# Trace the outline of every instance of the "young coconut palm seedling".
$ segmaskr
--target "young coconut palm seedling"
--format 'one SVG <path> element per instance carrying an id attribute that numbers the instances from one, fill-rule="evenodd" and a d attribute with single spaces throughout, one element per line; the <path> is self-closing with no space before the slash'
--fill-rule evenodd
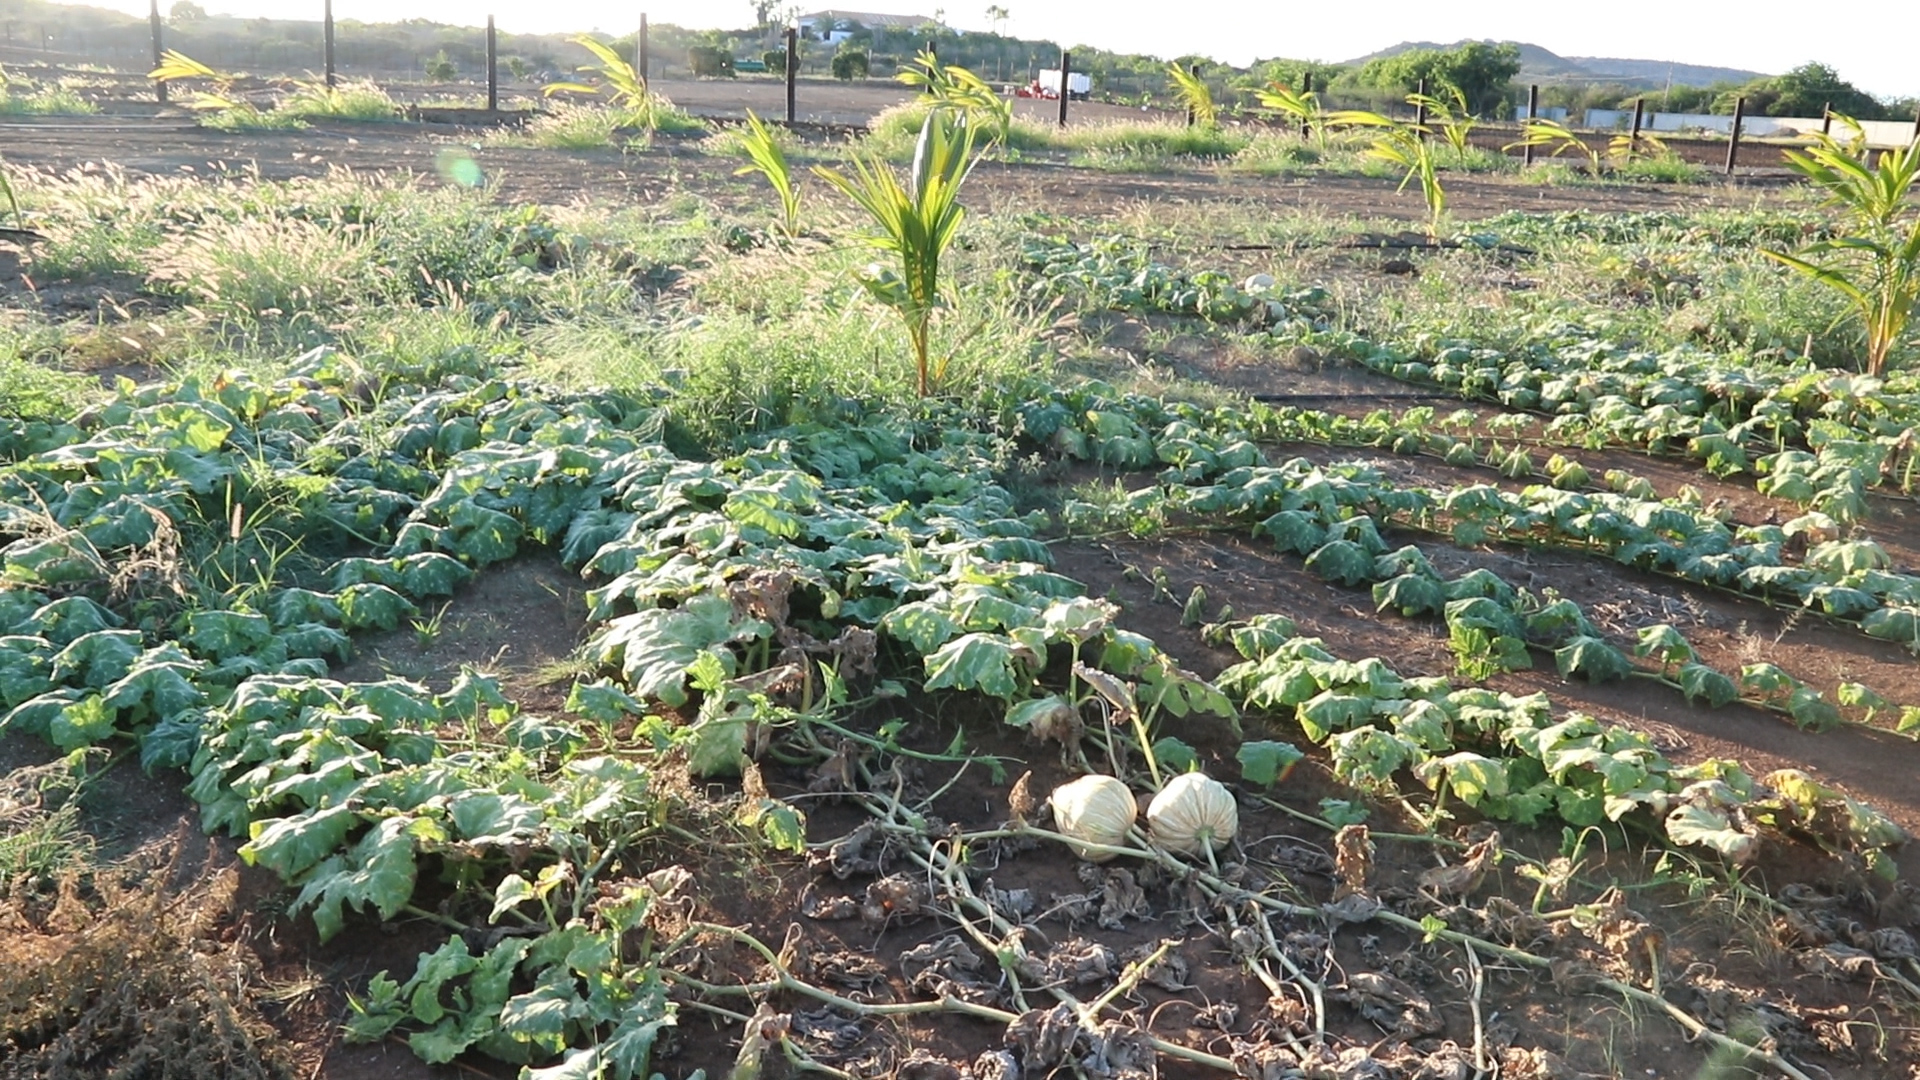
<path id="1" fill-rule="evenodd" d="M 9 213 L 16 227 L 24 228 L 25 222 L 18 203 L 17 198 L 4 164 L 0 164 L 0 202 Z"/>
<path id="2" fill-rule="evenodd" d="M 598 74 L 605 82 L 605 89 L 612 108 L 620 115 L 623 125 L 651 132 L 659 128 L 663 119 L 678 115 L 671 102 L 650 90 L 647 79 L 610 47 L 588 35 L 580 35 L 571 40 L 590 52 L 600 62 L 578 68 L 580 72 Z M 577 82 L 556 82 L 543 87 L 543 94 L 550 97 L 562 93 L 597 95 L 604 88 Z"/>
<path id="3" fill-rule="evenodd" d="M 1464 95 L 1458 88 L 1449 87 L 1447 95 L 1415 94 L 1407 98 L 1408 103 L 1425 109 L 1429 127 L 1438 132 L 1452 149 L 1455 161 L 1464 165 L 1470 146 L 1470 136 L 1478 122 L 1469 108 Z"/>
<path id="4" fill-rule="evenodd" d="M 1920 215 L 1909 200 L 1920 169 L 1920 138 L 1902 149 L 1887 151 L 1872 165 L 1859 124 L 1850 118 L 1839 119 L 1857 135 L 1847 144 L 1822 133 L 1808 150 L 1787 152 L 1789 165 L 1828 195 L 1827 204 L 1840 210 L 1852 233 L 1805 246 L 1796 254 L 1765 249 L 1767 256 L 1842 293 L 1864 322 L 1866 342 L 1863 371 L 1877 377 L 1884 373 L 1890 353 L 1920 303 Z"/>
<path id="5" fill-rule="evenodd" d="M 1012 119 L 1012 102 L 1000 96 L 994 88 L 969 69 L 956 65 L 942 66 L 932 51 L 922 51 L 913 64 L 897 75 L 897 81 L 920 89 L 933 100 L 935 107 L 955 110 L 968 118 L 969 122 L 990 132 L 990 144 L 1005 144 L 1010 134 Z"/>
<path id="6" fill-rule="evenodd" d="M 1569 152 L 1580 154 L 1588 159 L 1590 171 L 1597 174 L 1600 169 L 1600 154 L 1564 124 L 1544 118 L 1532 118 L 1523 123 L 1521 139 L 1502 148 L 1509 151 L 1528 146 L 1550 148 L 1552 156 L 1556 157 Z"/>
<path id="7" fill-rule="evenodd" d="M 161 62 L 147 77 L 158 83 L 168 83 L 184 79 L 202 79 L 212 84 L 211 91 L 198 91 L 185 103 L 188 108 L 203 111 L 221 111 L 249 107 L 245 102 L 232 96 L 235 76 L 215 70 L 175 50 L 168 50 L 163 54 Z"/>
<path id="8" fill-rule="evenodd" d="M 766 177 L 780 199 L 781 209 L 780 230 L 789 240 L 799 235 L 799 199 L 789 165 L 774 133 L 750 108 L 747 112 L 747 129 L 738 138 L 738 145 L 750 162 L 735 171 L 736 176 L 756 172 Z"/>
<path id="9" fill-rule="evenodd" d="M 880 302 L 896 311 L 906 325 L 916 367 L 918 394 L 927 397 L 943 380 L 947 361 L 932 362 L 931 339 L 934 312 L 942 305 L 939 264 L 966 214 L 957 197 L 975 161 L 973 129 L 963 114 L 938 107 L 928 114 L 919 135 L 907 185 L 903 187 L 891 168 L 882 160 L 853 159 L 854 177 L 816 165 L 814 172 L 843 192 L 869 214 L 881 231 L 868 242 L 898 257 L 898 269 L 873 264 L 859 274 L 860 283 Z"/>
<path id="10" fill-rule="evenodd" d="M 1218 109 L 1209 87 L 1199 76 L 1177 62 L 1168 64 L 1168 73 L 1174 84 L 1177 98 L 1192 116 L 1194 124 L 1203 127 L 1215 127 L 1218 123 Z"/>
<path id="11" fill-rule="evenodd" d="M 1439 176 L 1432 145 L 1424 136 L 1429 133 L 1426 128 L 1402 123 L 1377 113 L 1355 110 L 1331 113 L 1329 122 L 1340 127 L 1364 129 L 1374 133 L 1374 140 L 1366 155 L 1406 170 L 1398 190 L 1403 190 L 1417 178 L 1419 182 L 1428 210 L 1428 238 L 1437 240 L 1445 218 L 1446 196 Z"/>
<path id="12" fill-rule="evenodd" d="M 1278 81 L 1254 92 L 1261 106 L 1298 121 L 1315 137 L 1322 151 L 1326 150 L 1329 131 L 1329 113 L 1324 107 L 1318 94 L 1313 91 L 1296 92 Z"/>

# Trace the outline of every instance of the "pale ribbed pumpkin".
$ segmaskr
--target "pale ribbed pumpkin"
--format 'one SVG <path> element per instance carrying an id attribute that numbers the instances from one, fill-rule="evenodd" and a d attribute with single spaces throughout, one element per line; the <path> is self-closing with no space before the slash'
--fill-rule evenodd
<path id="1" fill-rule="evenodd" d="M 1174 778 L 1151 800 L 1147 810 L 1148 829 L 1153 841 L 1170 852 L 1187 855 L 1199 855 L 1209 849 L 1216 850 L 1231 842 L 1238 829 L 1237 805 L 1231 793 L 1220 783 L 1199 772 L 1189 772 Z"/>
<path id="2" fill-rule="evenodd" d="M 1069 846 L 1079 857 L 1101 863 L 1112 858 L 1112 854 L 1093 851 L 1073 841 L 1106 845 L 1124 845 L 1137 816 L 1137 805 L 1134 795 L 1123 782 L 1107 775 L 1090 774 L 1057 787 L 1050 796 L 1056 830 L 1069 838 Z"/>

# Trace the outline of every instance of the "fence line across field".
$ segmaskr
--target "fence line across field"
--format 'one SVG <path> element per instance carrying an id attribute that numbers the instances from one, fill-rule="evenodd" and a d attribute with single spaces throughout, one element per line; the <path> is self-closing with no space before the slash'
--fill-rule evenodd
<path id="1" fill-rule="evenodd" d="M 1726 173 L 1731 176 L 1736 169 L 1742 137 L 1798 137 L 1832 133 L 1832 113 L 1824 109 L 1821 118 L 1746 116 L 1744 96 L 1738 100 L 1732 116 L 1644 111 L 1644 99 L 1635 99 L 1632 109 L 1586 109 L 1582 129 L 1594 133 L 1629 129 L 1631 144 L 1637 147 L 1644 132 L 1678 135 L 1727 135 Z M 1058 98 L 1057 125 L 1067 125 L 1069 102 L 1076 96 L 1089 97 L 1092 89 L 1090 75 L 1072 71 L 1070 52 L 1062 47 L 1058 67 L 1037 71 L 1030 85 L 1034 95 Z M 1868 147 L 1883 150 L 1905 147 L 1920 138 L 1920 113 L 1910 125 L 1904 121 L 1858 121 Z M 798 95 L 802 38 L 795 26 L 784 30 L 785 123 L 799 124 Z M 499 112 L 498 54 L 495 16 L 488 14 L 484 34 L 486 111 Z M 326 87 L 337 86 L 333 0 L 322 0 L 322 65 Z M 1526 105 L 1514 108 L 1515 120 L 1523 125 L 1539 117 L 1563 123 L 1571 119 L 1565 108 L 1540 109 L 1538 85 L 1529 85 Z M 634 68 L 644 82 L 652 78 L 648 14 L 641 12 L 634 46 Z M 157 0 L 150 0 L 151 46 L 156 68 L 165 52 L 164 25 Z M 1425 124 L 1425 79 L 1416 94 L 1415 125 Z M 168 103 L 168 84 L 156 80 L 155 92 L 158 103 Z M 1534 145 L 1527 141 L 1522 148 L 1523 165 L 1535 163 Z M 1196 122 L 1194 110 L 1187 108 L 1187 124 Z M 1312 75 L 1308 73 L 1304 90 L 1312 92 Z M 1301 136 L 1308 136 L 1308 122 L 1301 120 Z"/>

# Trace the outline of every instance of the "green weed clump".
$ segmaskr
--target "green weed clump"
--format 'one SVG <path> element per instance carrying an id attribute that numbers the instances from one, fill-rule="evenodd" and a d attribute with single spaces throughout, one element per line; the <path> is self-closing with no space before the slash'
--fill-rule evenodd
<path id="1" fill-rule="evenodd" d="M 48 87 L 26 93 L 14 93 L 6 86 L 0 84 L 0 115 L 25 116 L 68 115 L 90 115 L 99 111 L 96 105 L 86 100 L 73 90 L 58 86 Z"/>
<path id="2" fill-rule="evenodd" d="M 596 105 L 559 103 L 552 106 L 546 113 L 531 120 L 518 132 L 500 132 L 488 139 L 497 144 L 531 146 L 550 149 L 578 150 L 615 147 L 623 116 L 616 110 Z"/>
<path id="3" fill-rule="evenodd" d="M 0 115 L 65 115 L 98 113 L 98 107 L 83 98 L 71 87 L 61 84 L 39 86 L 32 80 L 8 74 L 0 67 Z"/>
<path id="4" fill-rule="evenodd" d="M 309 125 L 301 116 L 278 109 L 263 110 L 251 104 L 243 102 L 232 107 L 204 113 L 199 120 L 199 125 L 208 129 L 227 132 L 250 131 L 282 131 L 305 130 Z"/>
<path id="5" fill-rule="evenodd" d="M 386 92 L 370 80 L 353 80 L 332 88 L 317 80 L 300 83 L 290 97 L 274 111 L 288 116 L 315 119 L 375 121 L 399 119 L 404 111 Z"/>
<path id="6" fill-rule="evenodd" d="M 520 130 L 497 133 L 488 140 L 492 144 L 568 150 L 600 149 L 642 144 L 655 132 L 674 134 L 692 133 L 704 130 L 703 122 L 659 99 L 653 104 L 638 108 L 608 105 L 559 102 L 551 105 L 546 113 L 531 120 Z"/>

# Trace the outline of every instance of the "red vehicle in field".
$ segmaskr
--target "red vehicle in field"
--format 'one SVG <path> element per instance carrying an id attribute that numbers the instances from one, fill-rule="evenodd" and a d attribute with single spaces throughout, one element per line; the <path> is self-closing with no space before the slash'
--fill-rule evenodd
<path id="1" fill-rule="evenodd" d="M 1016 97 L 1050 100 L 1057 100 L 1060 92 L 1060 72 L 1056 70 L 1040 71 L 1027 86 L 1016 88 Z M 1077 101 L 1086 100 L 1091 88 L 1090 76 L 1079 73 L 1069 73 L 1067 80 L 1070 98 Z"/>

